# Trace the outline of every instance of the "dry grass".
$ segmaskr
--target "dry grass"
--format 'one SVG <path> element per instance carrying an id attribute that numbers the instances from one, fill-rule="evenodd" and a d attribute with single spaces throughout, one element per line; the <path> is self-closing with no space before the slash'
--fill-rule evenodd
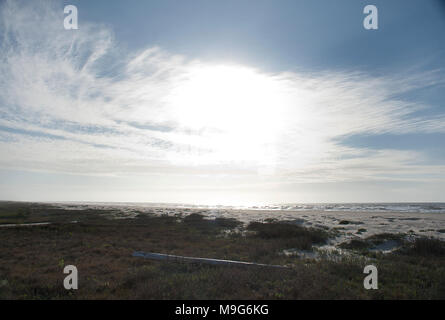
<path id="1" fill-rule="evenodd" d="M 363 266 L 368 263 L 362 259 L 345 258 L 340 261 L 306 261 L 280 254 L 283 249 L 294 248 L 309 248 L 312 244 L 324 242 L 328 236 L 326 232 L 316 229 L 309 229 L 285 223 L 250 224 L 246 235 L 238 233 L 224 234 L 225 229 L 241 228 L 240 223 L 234 220 L 221 219 L 210 221 L 197 214 L 181 219 L 177 217 L 159 217 L 143 213 L 136 219 L 118 220 L 107 219 L 107 210 L 86 210 L 71 212 L 42 205 L 0 203 L 1 214 L 16 219 L 19 212 L 30 212 L 20 219 L 24 222 L 43 220 L 57 222 L 51 226 L 0 228 L 0 298 L 5 299 L 273 299 L 426 298 L 445 298 L 445 261 L 443 256 L 437 256 L 437 244 L 432 245 L 421 242 L 415 244 L 411 251 L 387 256 L 375 256 L 373 261 L 379 268 L 379 291 L 368 291 L 363 289 Z M 284 270 L 250 267 L 211 266 L 187 263 L 168 263 L 132 257 L 133 251 L 147 251 L 192 256 L 292 265 L 290 269 Z M 79 291 L 68 291 L 63 288 L 63 267 L 69 264 L 75 265 L 79 271 Z M 72 220 L 80 220 L 77 224 L 66 223 Z M 418 252 L 430 253 L 419 258 Z"/>

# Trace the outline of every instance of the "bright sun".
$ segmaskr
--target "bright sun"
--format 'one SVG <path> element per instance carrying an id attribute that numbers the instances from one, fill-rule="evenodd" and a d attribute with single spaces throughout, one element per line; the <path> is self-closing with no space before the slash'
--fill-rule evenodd
<path id="1" fill-rule="evenodd" d="M 273 77 L 265 75 L 253 69 L 241 66 L 224 65 L 206 66 L 201 66 L 191 69 L 177 87 L 173 91 L 169 98 L 171 110 L 180 126 L 201 133 L 201 138 L 196 143 L 201 147 L 213 151 L 199 158 L 201 162 L 220 160 L 231 161 L 259 161 L 266 164 L 274 160 L 274 144 L 284 125 L 283 119 L 285 102 L 285 96 L 279 83 Z"/>

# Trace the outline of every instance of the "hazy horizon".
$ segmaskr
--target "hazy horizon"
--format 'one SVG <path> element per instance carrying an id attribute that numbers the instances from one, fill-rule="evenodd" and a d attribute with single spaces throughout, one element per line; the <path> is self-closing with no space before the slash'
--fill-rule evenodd
<path id="1" fill-rule="evenodd" d="M 182 206 L 187 207 L 187 206 L 194 207 L 225 207 L 248 208 L 265 208 L 293 206 L 309 206 L 350 205 L 380 205 L 384 206 L 389 205 L 398 205 L 407 206 L 411 205 L 415 206 L 426 205 L 444 205 L 444 206 L 434 210 L 445 210 L 445 202 L 436 201 L 430 202 L 354 202 L 310 202 L 306 203 L 302 202 L 264 203 L 236 204 L 203 203 L 191 203 L 169 202 L 138 202 L 116 201 L 80 201 L 60 200 L 56 201 L 48 200 L 40 200 L 36 201 L 28 200 L 14 200 L 0 199 L 0 202 L 14 202 L 31 203 L 54 204 L 65 204 L 92 205 L 96 204 L 111 205 L 150 205 L 157 206 L 155 205 L 178 207 Z"/>

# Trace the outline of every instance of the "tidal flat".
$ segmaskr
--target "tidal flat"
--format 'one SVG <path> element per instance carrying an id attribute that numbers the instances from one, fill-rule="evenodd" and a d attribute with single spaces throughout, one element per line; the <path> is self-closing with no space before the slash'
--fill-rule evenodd
<path id="1" fill-rule="evenodd" d="M 445 299 L 445 244 L 441 215 L 417 217 L 386 212 L 386 216 L 369 213 L 354 214 L 342 212 L 303 212 L 299 213 L 208 209 L 203 208 L 118 206 L 11 202 L 0 202 L 0 299 Z M 155 261 L 132 256 L 134 252 L 151 252 L 182 256 L 240 261 L 283 266 L 288 268 L 270 268 L 263 266 L 233 266 L 174 261 Z M 64 275 L 63 270 L 66 265 L 74 265 L 78 270 L 79 281 L 77 290 L 66 290 L 63 285 Z M 363 284 L 365 266 L 371 264 L 378 268 L 378 290 L 365 290 Z M 374 222 L 387 219 L 389 228 Z"/>

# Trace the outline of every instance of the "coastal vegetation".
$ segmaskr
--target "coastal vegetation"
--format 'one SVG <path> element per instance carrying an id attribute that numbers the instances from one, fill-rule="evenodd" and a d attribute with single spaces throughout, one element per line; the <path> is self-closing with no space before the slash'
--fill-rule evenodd
<path id="1" fill-rule="evenodd" d="M 437 239 L 401 234 L 379 234 L 346 242 L 329 252 L 324 252 L 320 249 L 336 235 L 335 231 L 321 228 L 309 228 L 287 221 L 255 221 L 245 225 L 237 220 L 224 218 L 208 219 L 201 209 L 175 209 L 163 215 L 140 212 L 127 219 L 117 219 L 115 210 L 87 207 L 75 210 L 44 204 L 1 202 L 0 210 L 0 299 L 445 299 L 445 242 Z M 155 261 L 131 256 L 136 251 L 153 252 L 196 257 L 223 259 L 288 266 L 284 269 L 252 266 L 224 266 L 182 262 Z M 63 268 L 66 264 L 76 266 L 79 273 L 79 290 L 66 290 L 63 286 Z M 366 290 L 363 286 L 363 268 L 370 263 L 378 267 L 379 290 Z M 373 249 L 390 241 L 397 243 L 397 248 L 386 253 Z M 6 226 L 13 224 L 43 223 L 50 224 L 29 226 Z M 318 253 L 312 258 L 306 258 L 305 252 Z"/>

